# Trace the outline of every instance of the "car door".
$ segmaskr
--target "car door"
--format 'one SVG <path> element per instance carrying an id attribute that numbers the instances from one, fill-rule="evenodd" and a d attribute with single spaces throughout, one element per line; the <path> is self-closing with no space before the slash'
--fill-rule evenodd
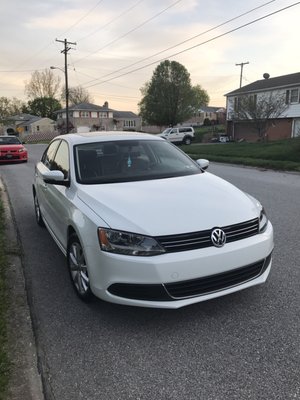
<path id="1" fill-rule="evenodd" d="M 58 147 L 60 144 L 60 140 L 56 140 L 51 143 L 45 151 L 40 162 L 37 165 L 35 171 L 35 183 L 36 191 L 42 216 L 47 225 L 49 225 L 50 216 L 49 215 L 49 209 L 47 191 L 48 193 L 48 184 L 45 183 L 42 176 L 42 172 L 45 170 L 51 170 L 51 165 L 53 164 L 55 155 Z"/>
<path id="2" fill-rule="evenodd" d="M 47 201 L 46 201 L 49 226 L 59 245 L 66 249 L 67 243 L 67 237 L 66 233 L 69 219 L 69 215 L 71 211 L 71 204 L 69 200 L 69 193 L 70 191 L 69 186 L 58 184 L 47 184 L 46 195 Z M 50 170 L 57 170 L 62 171 L 67 182 L 70 178 L 69 147 L 66 141 L 62 140 L 56 152 L 52 164 L 51 162 Z"/>
<path id="3" fill-rule="evenodd" d="M 178 128 L 172 128 L 170 132 L 169 131 L 168 139 L 169 141 L 174 142 L 179 142 L 180 140 L 179 132 Z"/>

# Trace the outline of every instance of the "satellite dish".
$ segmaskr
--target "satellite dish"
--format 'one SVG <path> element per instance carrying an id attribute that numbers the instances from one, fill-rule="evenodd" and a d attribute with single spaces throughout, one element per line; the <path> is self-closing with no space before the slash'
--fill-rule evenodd
<path id="1" fill-rule="evenodd" d="M 264 73 L 263 76 L 264 79 L 269 79 L 270 77 L 269 73 Z"/>

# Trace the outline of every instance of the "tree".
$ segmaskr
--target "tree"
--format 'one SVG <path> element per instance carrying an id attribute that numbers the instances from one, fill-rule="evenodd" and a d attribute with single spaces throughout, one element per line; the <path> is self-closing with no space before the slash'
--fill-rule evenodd
<path id="1" fill-rule="evenodd" d="M 233 113 L 233 122 L 242 121 L 251 121 L 260 139 L 264 138 L 268 128 L 272 122 L 274 125 L 274 120 L 284 113 L 287 107 L 284 94 L 276 92 L 271 92 L 268 94 L 263 94 L 259 96 L 255 95 L 244 95 L 236 99 L 235 109 Z"/>
<path id="2" fill-rule="evenodd" d="M 167 60 L 160 63 L 154 71 L 151 81 L 146 83 L 141 90 L 143 97 L 139 104 L 141 117 L 148 122 L 146 123 L 162 126 L 171 125 L 175 125 L 186 120 L 192 116 L 195 103 L 195 92 L 191 86 L 190 75 L 184 66 L 177 62 Z"/>
<path id="3" fill-rule="evenodd" d="M 92 103 L 93 99 L 87 90 L 80 86 L 76 86 L 78 87 L 73 87 L 69 88 L 69 102 L 72 104 L 88 103 Z M 62 100 L 65 100 L 65 87 L 64 86 L 62 93 L 62 97 L 61 95 Z"/>
<path id="4" fill-rule="evenodd" d="M 193 93 L 193 102 L 192 106 L 194 110 L 195 111 L 196 111 L 200 108 L 209 104 L 210 99 L 208 94 L 206 90 L 202 89 L 203 88 L 199 85 L 196 85 L 192 87 Z"/>
<path id="5" fill-rule="evenodd" d="M 50 69 L 46 69 L 42 72 L 34 71 L 31 76 L 31 80 L 29 82 L 25 82 L 25 92 L 29 99 L 33 100 L 37 98 L 54 98 L 58 97 L 60 86 L 61 79 L 58 75 L 57 77 Z"/>
<path id="6" fill-rule="evenodd" d="M 4 97 L 0 97 L 0 122 L 5 122 L 9 119 L 8 118 L 14 115 L 22 113 L 25 105 L 22 101 L 16 98 L 8 99 L 10 98 Z"/>
<path id="7" fill-rule="evenodd" d="M 36 115 L 42 117 L 47 117 L 52 119 L 56 119 L 56 116 L 55 111 L 59 111 L 62 107 L 58 100 L 54 98 L 44 97 L 40 97 L 42 98 L 36 98 L 32 101 L 28 101 L 28 105 L 26 109 L 26 111 L 30 114 Z"/>

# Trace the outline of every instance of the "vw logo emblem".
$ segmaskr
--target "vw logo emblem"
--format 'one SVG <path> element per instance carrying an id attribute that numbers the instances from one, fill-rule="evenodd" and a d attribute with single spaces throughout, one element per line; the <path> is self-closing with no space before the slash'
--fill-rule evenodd
<path id="1" fill-rule="evenodd" d="M 216 228 L 212 231 L 211 236 L 211 238 L 212 242 L 215 247 L 222 247 L 226 242 L 226 236 L 225 232 L 221 229 L 220 228 Z"/>

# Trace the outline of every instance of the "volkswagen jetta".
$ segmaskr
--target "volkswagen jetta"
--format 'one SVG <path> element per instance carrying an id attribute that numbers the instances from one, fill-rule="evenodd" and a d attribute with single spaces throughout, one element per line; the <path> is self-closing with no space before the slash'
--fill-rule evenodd
<path id="1" fill-rule="evenodd" d="M 33 191 L 36 218 L 39 225 L 45 225 L 53 238 L 66 257 L 72 283 L 79 297 L 86 301 L 94 295 L 104 300 L 121 304 L 152 307 L 177 308 L 231 293 L 265 282 L 270 272 L 273 246 L 273 229 L 260 202 L 227 182 L 207 172 L 208 160 L 194 161 L 172 144 L 156 136 L 139 133 L 111 132 L 60 135 L 50 143 L 36 167 Z"/>

